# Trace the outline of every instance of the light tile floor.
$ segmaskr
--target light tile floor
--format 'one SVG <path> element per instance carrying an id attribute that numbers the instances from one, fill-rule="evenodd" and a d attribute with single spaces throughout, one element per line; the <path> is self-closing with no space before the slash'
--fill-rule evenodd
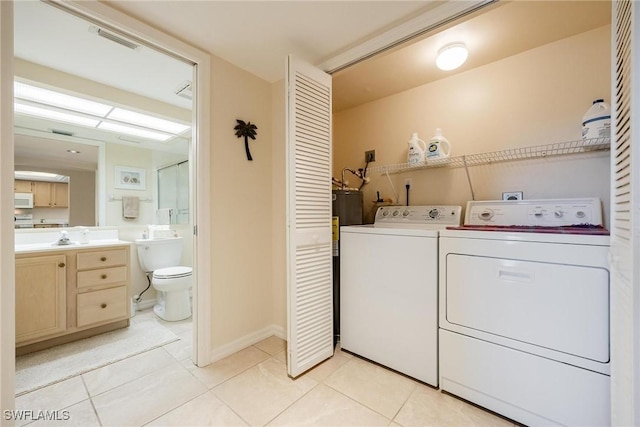
<path id="1" fill-rule="evenodd" d="M 495 426 L 515 427 L 512 422 L 406 377 L 338 349 L 332 358 L 295 380 L 286 376 L 286 342 L 276 337 L 271 337 L 204 368 L 195 367 L 191 361 L 191 321 L 161 323 L 180 336 L 181 340 L 16 398 L 16 409 L 31 410 L 66 410 L 71 418 L 66 421 L 36 421 L 29 426 L 244 426 L 249 425 L 294 426 Z M 154 314 L 149 310 L 135 316 L 131 321 L 139 321 Z"/>

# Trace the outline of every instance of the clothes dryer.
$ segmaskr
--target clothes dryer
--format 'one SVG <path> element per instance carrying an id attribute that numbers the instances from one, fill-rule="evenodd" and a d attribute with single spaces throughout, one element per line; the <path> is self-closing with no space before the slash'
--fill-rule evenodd
<path id="1" fill-rule="evenodd" d="M 440 235 L 440 333 L 440 388 L 529 426 L 568 425 L 608 425 L 610 421 L 609 393 L 610 385 L 608 232 L 602 226 L 601 205 L 599 199 L 567 199 L 561 200 L 490 201 L 468 202 L 464 226 L 442 231 Z"/>

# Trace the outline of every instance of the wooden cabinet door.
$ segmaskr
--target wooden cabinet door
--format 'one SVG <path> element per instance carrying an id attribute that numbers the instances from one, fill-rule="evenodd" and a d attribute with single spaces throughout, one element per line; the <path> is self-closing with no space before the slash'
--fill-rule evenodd
<path id="1" fill-rule="evenodd" d="M 33 185 L 34 199 L 34 207 L 51 207 L 51 200 L 52 182 L 34 181 Z"/>
<path id="2" fill-rule="evenodd" d="M 16 344 L 60 333 L 66 331 L 66 255 L 49 255 L 47 256 L 38 256 L 16 259 L 15 291 L 16 295 Z"/>
<path id="3" fill-rule="evenodd" d="M 51 206 L 56 207 L 65 208 L 69 206 L 68 200 L 69 196 L 68 185 L 67 183 L 52 183 Z"/>
<path id="4" fill-rule="evenodd" d="M 56 207 L 65 208 L 69 206 L 68 200 L 69 196 L 68 183 L 58 183 L 50 182 L 36 181 L 33 183 L 34 201 L 34 207 Z"/>
<path id="5" fill-rule="evenodd" d="M 31 193 L 32 191 L 32 183 L 31 181 L 19 180 L 15 180 L 14 183 L 14 192 L 23 193 Z"/>

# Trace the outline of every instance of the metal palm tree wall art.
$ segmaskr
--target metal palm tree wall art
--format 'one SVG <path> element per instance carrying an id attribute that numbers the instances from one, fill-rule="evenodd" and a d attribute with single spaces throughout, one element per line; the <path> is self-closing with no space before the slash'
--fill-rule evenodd
<path id="1" fill-rule="evenodd" d="M 248 138 L 255 140 L 257 135 L 257 126 L 250 122 L 246 122 L 246 123 L 242 120 L 237 119 L 237 124 L 234 128 L 236 137 L 240 138 L 244 137 L 245 149 L 248 161 L 252 161 L 253 160 L 249 149 Z"/>

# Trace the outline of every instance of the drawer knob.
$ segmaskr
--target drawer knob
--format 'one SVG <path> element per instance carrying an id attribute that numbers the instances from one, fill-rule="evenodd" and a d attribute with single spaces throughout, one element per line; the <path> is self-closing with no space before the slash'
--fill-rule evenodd
<path id="1" fill-rule="evenodd" d="M 102 310 L 103 309 L 107 307 L 107 304 L 106 303 L 102 303 L 101 306 Z"/>
<path id="2" fill-rule="evenodd" d="M 102 274 L 101 277 L 101 279 L 106 279 L 107 277 L 107 275 L 106 274 Z"/>
<path id="3" fill-rule="evenodd" d="M 61 267 L 65 267 L 66 264 L 64 262 L 60 262 L 58 265 L 58 267 L 63 268 Z"/>
<path id="4" fill-rule="evenodd" d="M 102 257 L 99 259 L 103 262 L 107 260 L 107 258 L 103 256 L 104 257 Z"/>

